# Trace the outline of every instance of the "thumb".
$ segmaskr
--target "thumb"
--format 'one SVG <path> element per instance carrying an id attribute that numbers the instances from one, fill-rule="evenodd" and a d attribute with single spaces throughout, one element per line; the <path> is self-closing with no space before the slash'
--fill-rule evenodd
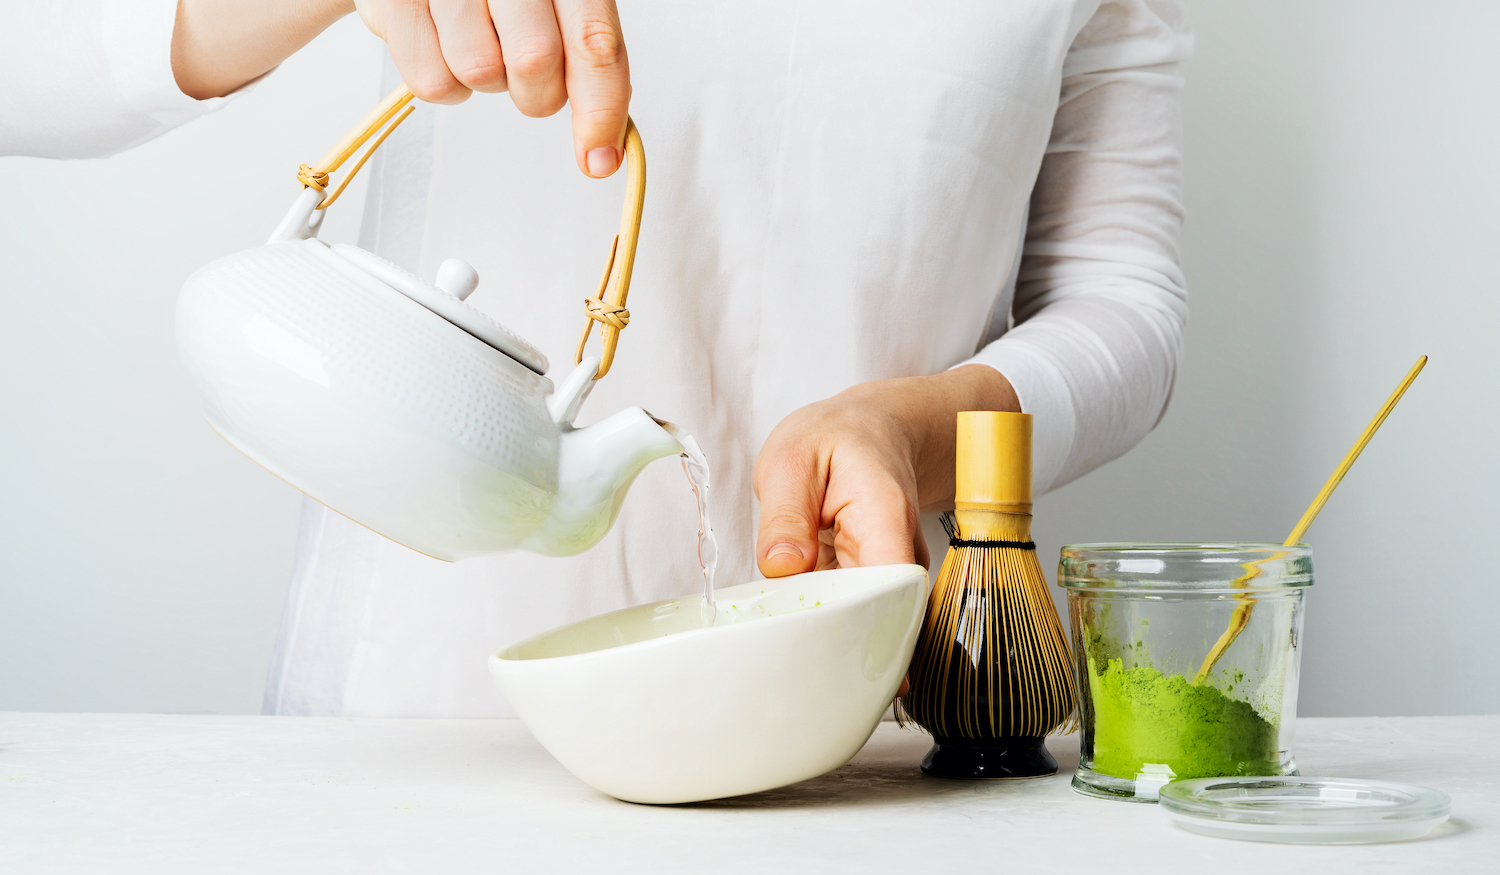
<path id="1" fill-rule="evenodd" d="M 812 571 L 815 567 L 819 551 L 818 538 L 824 483 L 815 466 L 799 463 L 762 459 L 757 471 L 756 489 L 761 505 L 757 550 L 758 567 L 765 577 L 771 578 Z"/>

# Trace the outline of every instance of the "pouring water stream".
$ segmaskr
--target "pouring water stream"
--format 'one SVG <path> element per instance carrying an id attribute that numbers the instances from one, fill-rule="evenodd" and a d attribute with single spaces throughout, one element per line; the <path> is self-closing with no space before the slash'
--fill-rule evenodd
<path id="1" fill-rule="evenodd" d="M 717 615 L 714 591 L 715 574 L 717 562 L 717 542 L 711 525 L 708 503 L 708 493 L 710 486 L 710 470 L 707 460 L 695 438 L 677 425 L 657 419 L 658 423 L 682 445 L 683 451 L 680 455 L 684 472 L 695 496 L 698 514 L 697 550 L 700 567 L 703 575 L 703 601 L 700 607 L 701 618 L 705 625 L 712 625 Z"/>

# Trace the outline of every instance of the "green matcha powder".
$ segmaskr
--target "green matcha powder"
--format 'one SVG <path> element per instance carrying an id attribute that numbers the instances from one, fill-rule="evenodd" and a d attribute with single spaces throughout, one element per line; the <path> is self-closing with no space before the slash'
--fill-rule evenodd
<path id="1" fill-rule="evenodd" d="M 1095 713 L 1092 768 L 1099 773 L 1134 780 L 1146 764 L 1167 764 L 1176 778 L 1280 774 L 1278 727 L 1262 717 L 1250 704 L 1230 698 L 1223 691 L 1208 685 L 1194 686 L 1181 675 L 1168 676 L 1146 665 L 1125 669 L 1120 659 L 1109 659 L 1101 675 L 1093 659 L 1088 659 L 1089 679 Z"/>

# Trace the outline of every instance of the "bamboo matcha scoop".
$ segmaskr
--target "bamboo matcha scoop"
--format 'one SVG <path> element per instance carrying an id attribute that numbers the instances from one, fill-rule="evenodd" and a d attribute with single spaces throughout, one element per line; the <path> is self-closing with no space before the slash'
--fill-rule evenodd
<path id="1" fill-rule="evenodd" d="M 1427 363 L 1428 357 L 1423 355 L 1417 361 L 1363 432 L 1327 481 L 1283 544 L 1288 547 L 1298 544 L 1322 508 L 1367 444 Z M 1199 685 L 1207 678 L 1216 663 L 1228 649 L 1248 623 L 1254 604 L 1250 599 L 1243 599 L 1240 605 L 1235 608 L 1229 626 L 1211 649 L 1193 680 L 1193 685 Z M 1253 563 L 1247 574 L 1234 581 L 1235 587 L 1243 587 L 1259 573 L 1259 562 Z M 1284 554 L 1275 554 L 1262 562 L 1280 557 Z"/>

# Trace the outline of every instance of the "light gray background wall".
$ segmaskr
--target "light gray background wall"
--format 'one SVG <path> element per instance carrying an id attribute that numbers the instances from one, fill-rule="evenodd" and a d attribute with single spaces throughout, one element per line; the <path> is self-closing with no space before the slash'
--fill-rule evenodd
<path id="1" fill-rule="evenodd" d="M 263 680 L 290 576 L 301 495 L 234 452 L 206 427 L 176 356 L 173 327 L 176 294 L 186 276 L 207 260 L 262 242 L 298 192 L 296 167 L 319 158 L 378 97 L 383 45 L 352 18 L 336 26 L 233 105 L 141 147 L 103 161 L 0 160 L 0 709 L 258 713 Z M 324 237 L 355 243 L 364 192 L 358 181 L 327 219 Z"/>
<path id="2" fill-rule="evenodd" d="M 1037 539 L 1046 557 L 1067 541 L 1107 540 L 1282 539 L 1352 439 L 1419 353 L 1434 361 L 1343 485 L 1309 536 L 1317 551 L 1318 583 L 1309 598 L 1301 710 L 1304 715 L 1500 713 L 1500 685 L 1488 670 L 1494 624 L 1487 563 L 1500 515 L 1496 502 L 1500 356 L 1493 342 L 1500 317 L 1500 66 L 1500 6 L 1493 3 L 1192 2 L 1199 52 L 1187 69 L 1188 221 L 1185 248 L 1193 305 L 1186 360 L 1168 418 L 1134 453 L 1038 502 Z M 175 289 L 198 263 L 260 240 L 296 191 L 289 169 L 321 154 L 376 97 L 380 43 L 345 20 L 234 106 L 144 147 L 101 163 L 0 159 L 0 574 L 0 709 L 255 712 L 291 564 L 300 497 L 222 444 L 201 422 L 172 347 Z M 330 216 L 325 238 L 354 240 L 361 190 Z"/>

